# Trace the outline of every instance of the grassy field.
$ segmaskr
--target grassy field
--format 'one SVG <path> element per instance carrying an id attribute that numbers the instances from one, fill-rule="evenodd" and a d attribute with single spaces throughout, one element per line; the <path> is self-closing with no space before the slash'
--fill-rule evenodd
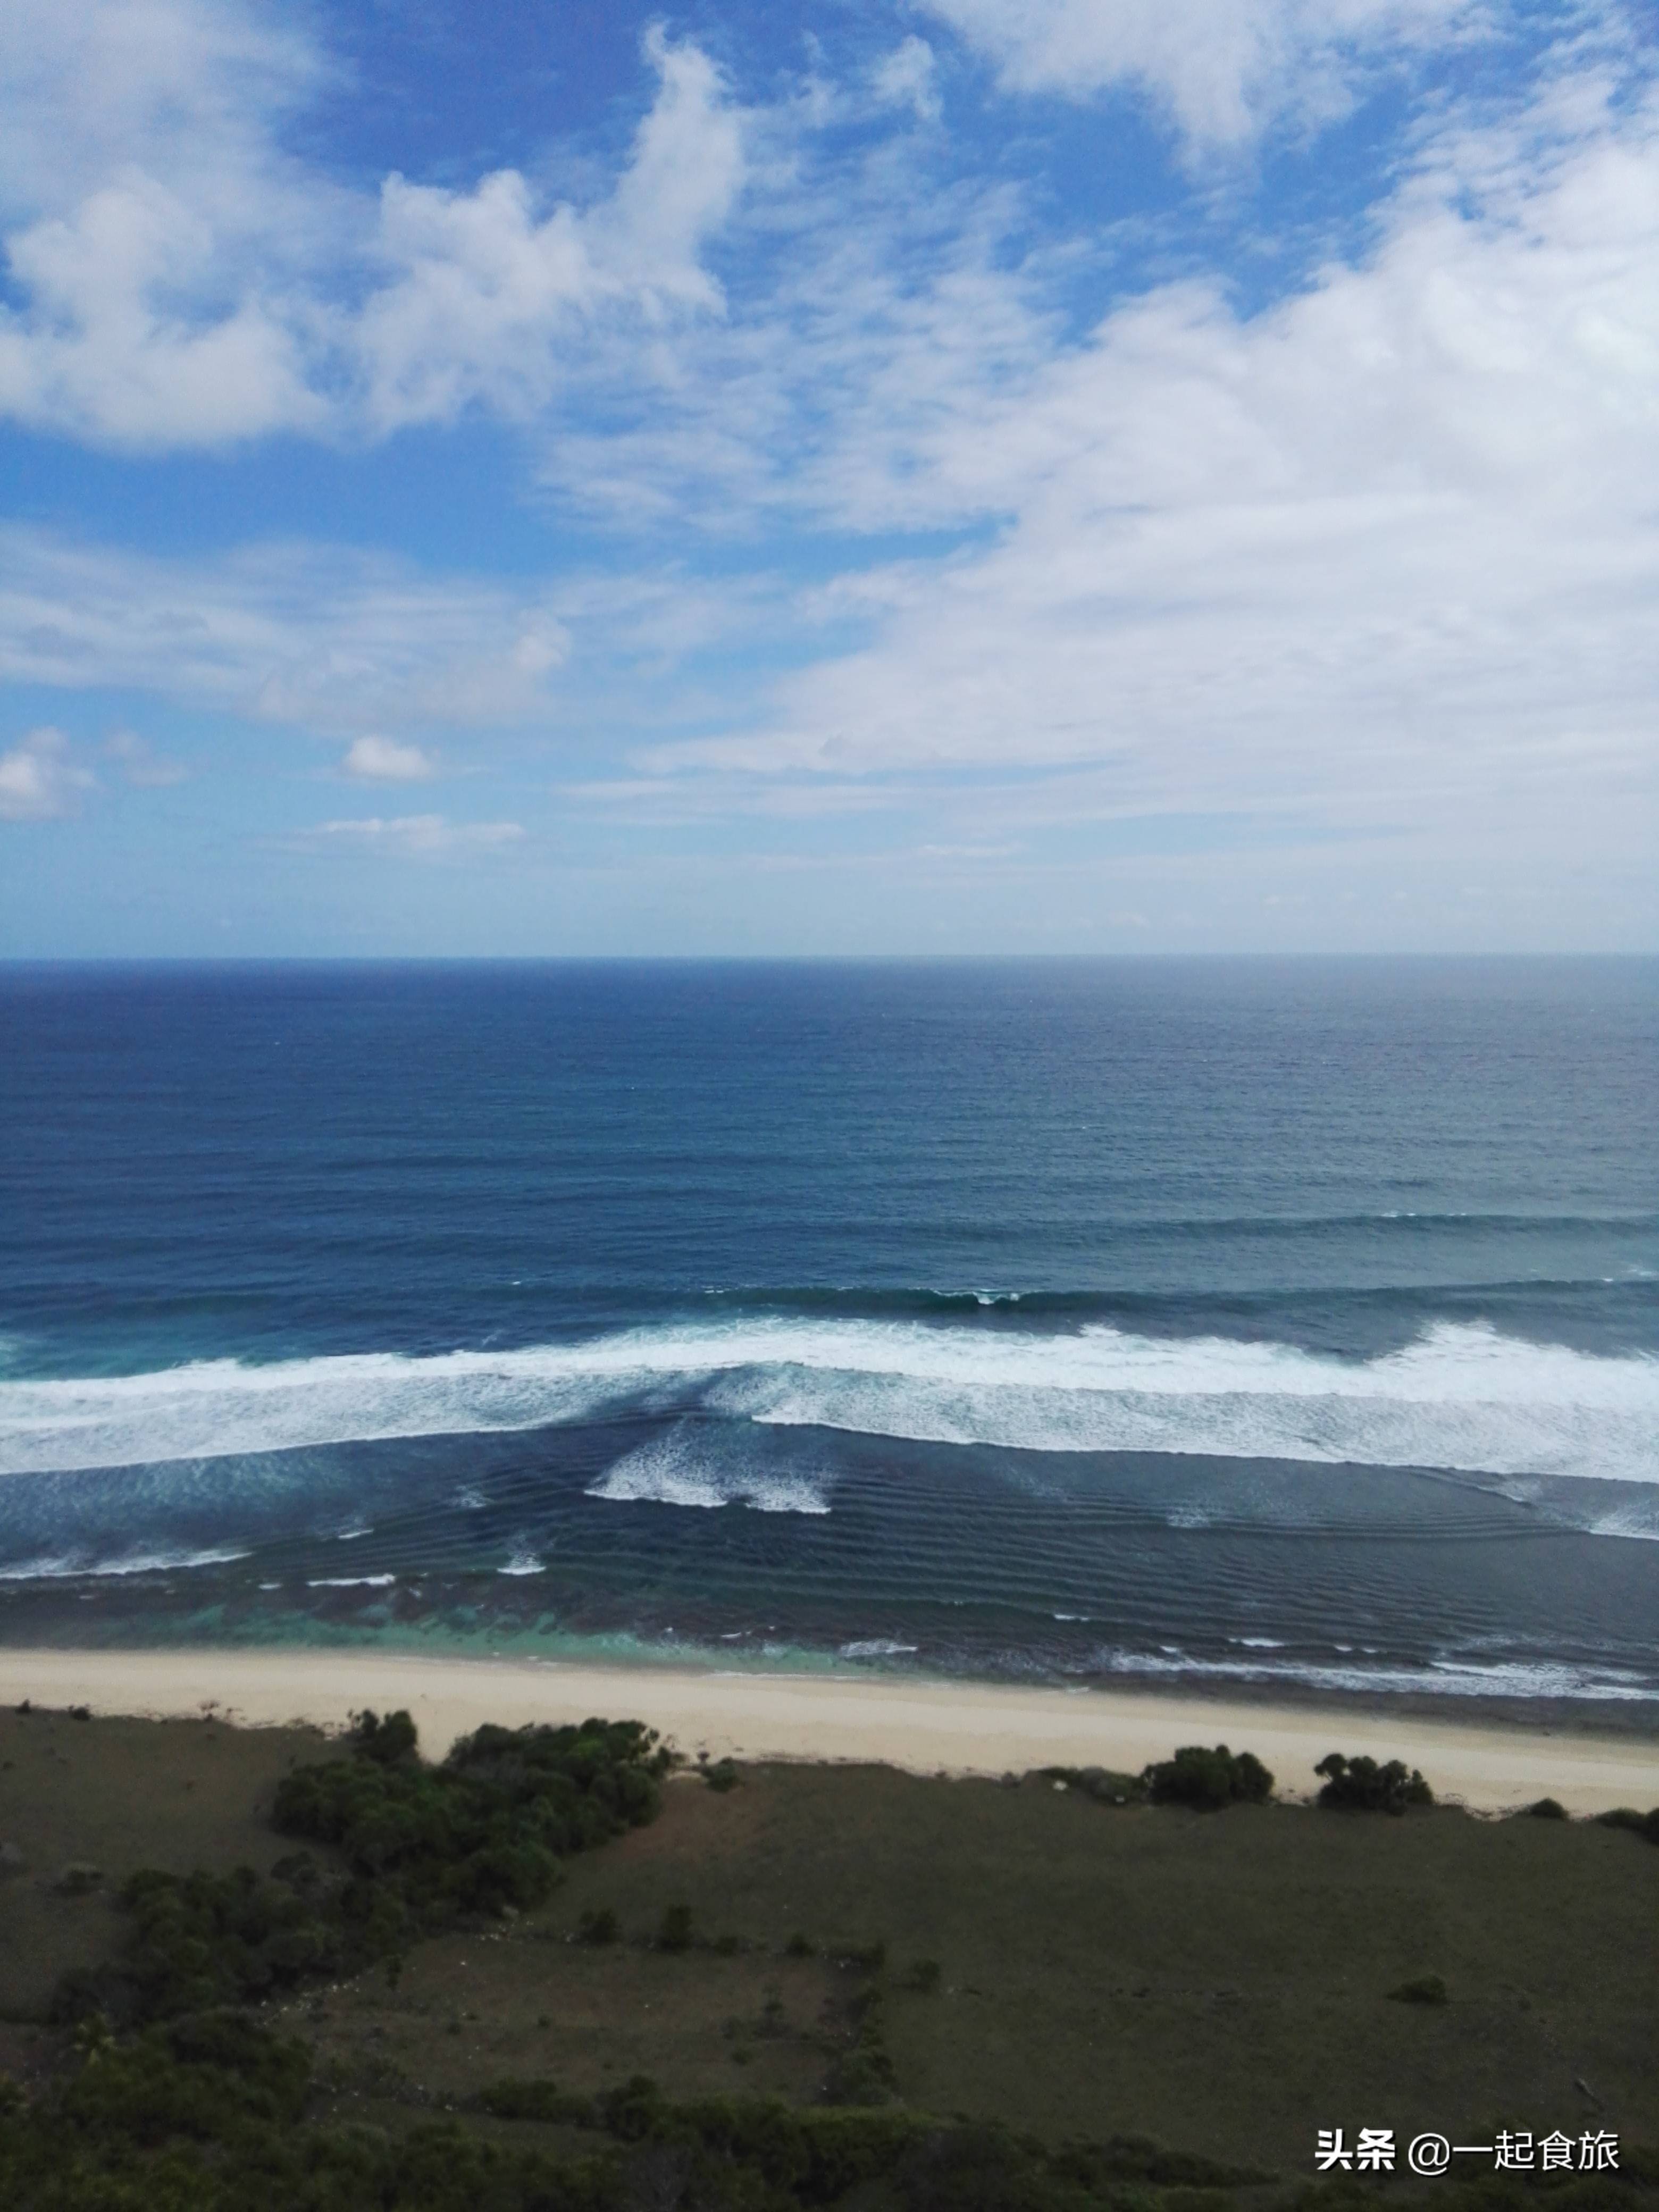
<path id="1" fill-rule="evenodd" d="M 1133 2132 L 1218 2158 L 1307 2174 L 1317 2127 L 1378 2125 L 1487 2142 L 1487 2128 L 1609 2130 L 1659 2142 L 1659 1852 L 1637 1837 L 1585 1823 L 1421 1810 L 1398 1820 L 1270 1804 L 1204 1815 L 1174 1808 L 1106 1805 L 1034 1776 L 1018 1786 L 916 1778 L 878 1767 L 752 1767 L 726 1793 L 684 1774 L 667 1783 L 660 1819 L 572 1861 L 547 1905 L 416 1944 L 402 1962 L 266 2007 L 264 2015 L 315 2044 L 336 2111 L 393 2130 L 502 2076 L 541 2076 L 586 2094 L 648 2073 L 673 2096 L 775 2093 L 799 2104 L 823 2101 L 876 2038 L 906 2105 L 1002 2121 L 1048 2139 Z M 0 1833 L 27 1863 L 0 1885 L 0 2068 L 24 2076 L 52 2063 L 54 2038 L 37 2022 L 58 1972 L 109 1954 L 123 1934 L 107 1893 L 138 1865 L 270 1868 L 289 1846 L 261 1818 L 282 1774 L 325 1749 L 309 1732 L 0 1714 Z M 1401 2002 L 1389 1992 L 1427 1975 L 1444 1980 L 1444 2004 Z M 101 1867 L 104 1884 L 77 1896 L 57 1886 L 70 1861 Z M 690 1908 L 690 1948 L 659 1948 L 665 1913 Z M 619 1941 L 577 1941 L 585 1914 L 614 1913 Z"/>

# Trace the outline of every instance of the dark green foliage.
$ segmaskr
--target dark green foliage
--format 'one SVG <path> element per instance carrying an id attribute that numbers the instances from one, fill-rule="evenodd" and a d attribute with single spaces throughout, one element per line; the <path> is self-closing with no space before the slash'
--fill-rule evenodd
<path id="1" fill-rule="evenodd" d="M 795 1930 L 788 1938 L 784 1948 L 786 1955 L 799 1958 L 805 1958 L 815 1955 L 816 1947 L 804 1931 Z"/>
<path id="2" fill-rule="evenodd" d="M 1221 2163 L 1194 2153 L 1170 2149 L 1141 2136 L 1114 2136 L 1103 2143 L 1074 2142 L 1063 2147 L 1054 2160 L 1055 2168 L 1103 2194 L 1109 2184 L 1139 2180 L 1158 2187 L 1214 2190 L 1260 2185 L 1274 2177 L 1255 2167 Z"/>
<path id="3" fill-rule="evenodd" d="M 613 1944 L 619 1941 L 622 1931 L 619 1918 L 613 1908 L 586 1908 L 580 1916 L 578 1925 L 578 1940 L 586 1944 L 599 1947 Z"/>
<path id="4" fill-rule="evenodd" d="M 1449 2001 L 1447 1987 L 1443 1978 L 1437 1975 L 1429 1975 L 1406 1981 L 1386 1993 L 1390 2000 L 1422 2006 L 1444 2006 Z"/>
<path id="5" fill-rule="evenodd" d="M 1219 1810 L 1234 1802 L 1264 1802 L 1273 1793 L 1273 1776 L 1251 1752 L 1233 1754 L 1224 1743 L 1211 1749 L 1195 1745 L 1178 1748 L 1172 1759 L 1147 1766 L 1140 1778 L 1146 1792 L 1155 1802 L 1180 1803 L 1202 1810 Z"/>
<path id="6" fill-rule="evenodd" d="M 367 1709 L 353 1717 L 352 1741 L 354 1748 L 362 1755 L 387 1765 L 414 1756 L 417 1741 L 416 1728 L 407 1711 L 400 1711 L 380 1719 L 373 1710 Z"/>
<path id="7" fill-rule="evenodd" d="M 472 2100 L 477 2109 L 496 2118 L 596 2128 L 601 2125 L 595 2099 L 561 2090 L 554 2082 L 540 2079 L 520 2080 L 509 2079 L 486 2085 Z"/>
<path id="8" fill-rule="evenodd" d="M 879 2106 L 893 2101 L 896 2093 L 896 2076 L 886 2041 L 884 2005 L 879 1988 L 870 1988 L 854 2007 L 854 2036 L 851 2048 L 839 2056 L 832 2065 L 826 2087 L 826 2100 L 832 2105 L 846 2106 Z"/>
<path id="9" fill-rule="evenodd" d="M 659 2204 L 697 2212 L 819 2212 L 854 2203 L 873 2212 L 1225 2212 L 1231 2191 L 1262 2189 L 1273 2177 L 1126 2136 L 1053 2148 L 998 2126 L 949 2125 L 904 2109 L 808 2111 L 762 2100 L 668 2100 L 647 2076 L 590 2099 L 533 2080 L 495 2082 L 471 2101 L 491 2118 L 586 2132 L 594 2150 L 573 2160 L 527 2138 L 489 2141 L 455 2123 L 421 2126 L 398 2139 L 375 2128 L 307 2124 L 312 2063 L 306 2047 L 236 2015 L 215 2012 L 151 2028 L 110 2048 L 27 2107 L 15 2095 L 0 2100 L 0 2203 L 21 2212 L 632 2212 Z M 1656 2212 L 1659 2155 L 1624 2144 L 1621 2172 L 1551 2192 L 1565 2212 Z M 1511 2212 L 1535 2193 L 1530 2185 L 1489 2176 L 1437 2191 L 1439 2212 Z M 1271 2201 L 1275 2212 L 1356 2212 L 1376 2197 L 1351 2182 L 1334 2187 L 1280 2187 Z"/>
<path id="10" fill-rule="evenodd" d="M 1659 1808 L 1655 1808 L 1644 1815 L 1632 1808 L 1619 1808 L 1596 1816 L 1597 1825 L 1630 1831 L 1652 1844 L 1659 1844 Z"/>
<path id="11" fill-rule="evenodd" d="M 114 1966 L 66 1975 L 52 2003 L 54 2017 L 65 2022 L 100 2012 L 118 2023 L 137 2022 L 267 1996 L 313 1976 L 353 1970 L 373 1955 L 367 1927 L 337 1910 L 340 1892 L 301 1891 L 243 1867 L 225 1876 L 198 1872 L 185 1878 L 149 1870 L 133 1875 L 120 1894 L 133 1929 L 125 1956 Z"/>
<path id="12" fill-rule="evenodd" d="M 1253 2169 L 1225 2166 L 1194 2154 L 1171 2153 L 1145 2139 L 1120 2136 L 1103 2144 L 1073 2143 L 1054 2152 L 996 2125 L 961 2125 L 933 2130 L 913 2143 L 897 2166 L 896 2201 L 907 2212 L 1092 2212 L 1092 2207 L 1111 2207 L 1123 2212 L 1196 2212 L 1203 2203 L 1225 2207 L 1224 2191 L 1267 2183 L 1273 2177 Z M 1161 2199 L 1152 2193 L 1158 2189 L 1172 2192 Z"/>
<path id="13" fill-rule="evenodd" d="M 471 1916 L 537 1905 L 558 1881 L 560 1856 L 591 1847 L 655 1816 L 667 1756 L 641 1723 L 586 1721 L 579 1728 L 482 1729 L 458 1742 L 441 1766 L 422 1765 L 408 1714 L 358 1716 L 349 1757 L 295 1770 L 279 1785 L 272 1819 L 279 1831 L 333 1848 L 347 1863 L 343 1878 L 329 1877 L 308 1851 L 286 1855 L 266 1879 L 243 1867 L 228 1875 L 138 1873 L 121 1893 L 134 1930 L 125 1956 L 114 1966 L 66 1976 L 54 1999 L 54 2016 L 67 2022 L 98 2011 L 125 2025 L 266 1996 L 319 1976 L 356 1972 L 376 1959 L 399 1957 L 411 1940 Z"/>
<path id="14" fill-rule="evenodd" d="M 1322 1808 L 1347 1811 L 1378 1811 L 1399 1817 L 1410 1807 L 1431 1805 L 1434 1802 L 1432 1790 L 1419 1771 L 1395 1759 L 1382 1764 L 1364 1754 L 1350 1759 L 1334 1751 L 1318 1764 L 1314 1771 L 1326 1779 L 1317 1801 Z"/>
<path id="15" fill-rule="evenodd" d="M 1564 1821 L 1571 1818 L 1565 1808 L 1557 1800 L 1546 1796 L 1525 1808 L 1528 1814 L 1536 1818 Z"/>
<path id="16" fill-rule="evenodd" d="M 738 1787 L 743 1778 L 736 1762 L 728 1757 L 705 1766 L 702 1770 L 705 1780 L 714 1791 L 724 1793 Z"/>
<path id="17" fill-rule="evenodd" d="M 693 1938 L 692 1914 L 690 1906 L 682 1902 L 668 1905 L 664 1911 L 656 1940 L 656 1947 L 662 1951 L 674 1953 L 684 1952 L 690 1948 Z"/>
<path id="18" fill-rule="evenodd" d="M 655 1816 L 666 1754 L 654 1749 L 655 1737 L 639 1723 L 586 1721 L 579 1727 L 483 1728 L 458 1742 L 441 1766 L 425 1767 L 413 1755 L 413 1730 L 405 1714 L 379 1723 L 368 1713 L 360 1718 L 355 1757 L 295 1770 L 278 1788 L 272 1819 L 281 1832 L 331 1844 L 344 1856 L 355 1876 L 379 1886 L 392 1875 L 404 1905 L 426 1927 L 463 1912 L 499 1911 L 507 1904 L 522 1909 L 544 1899 L 557 1877 L 557 1857 L 594 1846 Z"/>

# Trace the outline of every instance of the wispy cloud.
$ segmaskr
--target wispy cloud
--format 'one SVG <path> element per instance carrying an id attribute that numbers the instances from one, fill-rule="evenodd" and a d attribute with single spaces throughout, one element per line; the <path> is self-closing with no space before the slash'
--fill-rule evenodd
<path id="1" fill-rule="evenodd" d="M 869 643 L 785 677 L 766 724 L 639 755 L 647 769 L 820 775 L 1091 767 L 1125 810 L 1311 807 L 1328 820 L 1419 822 L 1449 805 L 1544 824 L 1563 799 L 1616 829 L 1649 781 L 1652 698 L 1659 693 L 1659 548 L 1647 489 L 1659 467 L 1651 381 L 1659 362 L 1659 106 L 1583 112 L 1546 162 L 1517 155 L 1535 120 L 1447 135 L 1380 214 L 1376 248 L 1266 313 L 1242 317 L 1218 284 L 1161 287 L 1108 316 L 1085 344 L 1056 351 L 1027 389 L 939 419 L 916 467 L 978 495 L 1006 523 L 988 549 L 851 574 L 829 594 L 873 625 Z"/>
<path id="2" fill-rule="evenodd" d="M 1653 42 L 1595 0 L 926 0 L 795 75 L 743 76 L 742 36 L 642 41 L 632 135 L 401 176 L 301 158 L 307 103 L 337 74 L 311 12 L 282 20 L 240 0 L 89 0 L 82 15 L 22 0 L 0 29 L 0 214 L 11 259 L 0 325 L 0 410 L 54 435 L 148 453 L 297 432 L 343 453 L 400 438 L 441 484 L 446 429 L 477 416 L 511 426 L 514 543 L 489 571 L 292 538 L 171 556 L 19 525 L 0 533 L 0 676 L 83 696 L 91 729 L 139 708 L 96 696 L 119 690 L 325 740 L 332 774 L 386 788 L 534 758 L 495 822 L 425 814 L 325 823 L 302 833 L 310 851 L 462 860 L 528 840 L 541 863 L 574 819 L 619 870 L 698 845 L 707 862 L 902 884 L 996 878 L 1009 896 L 1083 900 L 1103 854 L 1121 881 L 1098 911 L 1164 925 L 1199 903 L 1224 848 L 1232 896 L 1288 915 L 1313 884 L 1361 901 L 1405 872 L 1446 882 L 1473 854 L 1565 912 L 1589 878 L 1637 879 L 1656 839 L 1650 702 L 1659 693 L 1659 545 L 1649 488 L 1659 475 L 1659 118 Z M 1110 96 L 1173 131 L 1162 210 L 1129 216 L 1074 187 L 1075 104 Z M 1269 162 L 1311 162 L 1318 130 L 1388 78 L 1407 94 L 1405 121 L 1377 102 L 1342 155 L 1376 127 L 1373 181 L 1296 168 L 1294 191 L 1323 190 L 1319 248 L 1273 283 Z M 4 755 L 0 799 L 15 819 L 73 811 L 91 773 L 49 732 Z M 1446 64 L 1462 49 L 1519 53 L 1494 96 Z M 165 763 L 118 748 L 99 758 L 107 781 L 159 782 Z"/>
<path id="3" fill-rule="evenodd" d="M 437 860 L 477 858 L 518 844 L 526 835 L 521 824 L 513 822 L 454 823 L 441 814 L 337 820 L 319 823 L 303 842 L 381 854 L 396 859 Z"/>
<path id="4" fill-rule="evenodd" d="M 1275 122 L 1327 123 L 1345 112 L 1380 66 L 1411 50 L 1496 35 L 1511 12 L 1492 0 L 920 0 L 929 13 L 954 27 L 995 64 L 1006 87 L 1084 100 L 1109 87 L 1132 87 L 1153 94 L 1195 149 L 1231 149 L 1254 140 Z"/>
<path id="5" fill-rule="evenodd" d="M 172 559 L 74 542 L 29 527 L 0 530 L 0 678 L 74 690 L 115 685 L 325 733 L 372 734 L 388 723 L 442 727 L 514 726 L 549 713 L 550 681 L 568 653 L 568 633 L 540 588 L 516 589 L 465 576 L 427 575 L 404 560 L 312 544 L 254 546 L 220 560 Z"/>
<path id="6" fill-rule="evenodd" d="M 374 782 L 407 782 L 428 780 L 436 773 L 437 763 L 429 751 L 416 744 L 403 743 L 378 734 L 366 734 L 356 739 L 348 749 L 342 762 L 342 773 L 356 780 Z"/>

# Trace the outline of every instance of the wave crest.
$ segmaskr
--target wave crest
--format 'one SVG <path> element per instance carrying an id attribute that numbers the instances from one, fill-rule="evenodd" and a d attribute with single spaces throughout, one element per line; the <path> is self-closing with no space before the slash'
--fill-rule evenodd
<path id="1" fill-rule="evenodd" d="M 360 1441 L 553 1427 L 629 1404 L 656 1414 L 698 1407 L 768 1425 L 818 1425 L 904 1439 L 1054 1452 L 1150 1451 L 1659 1484 L 1659 1360 L 1646 1353 L 1609 1358 L 1509 1337 L 1486 1325 L 1440 1322 L 1402 1349 L 1362 1362 L 1311 1352 L 1285 1343 L 1151 1337 L 1100 1324 L 1049 1330 L 948 1322 L 755 1317 L 627 1331 L 585 1343 L 418 1357 L 376 1352 L 252 1365 L 228 1359 L 126 1377 L 0 1382 L 0 1474 L 40 1473 L 250 1454 Z M 665 1503 L 760 1502 L 752 1470 L 722 1471 L 712 1459 L 685 1466 L 620 1462 L 603 1484 L 659 1483 Z"/>

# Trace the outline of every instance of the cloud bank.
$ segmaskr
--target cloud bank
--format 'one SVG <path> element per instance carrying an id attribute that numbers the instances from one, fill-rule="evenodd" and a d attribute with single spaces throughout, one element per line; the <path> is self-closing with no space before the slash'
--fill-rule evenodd
<path id="1" fill-rule="evenodd" d="M 514 769 L 499 821 L 410 814 L 295 826 L 307 852 L 449 859 L 522 842 L 526 868 L 561 850 L 646 879 L 738 868 L 888 884 L 994 878 L 1137 933 L 1170 923 L 1146 885 L 1211 876 L 1263 913 L 1324 897 L 1338 873 L 1373 905 L 1429 884 L 1543 900 L 1559 936 L 1585 898 L 1620 901 L 1618 931 L 1650 930 L 1659 574 L 1659 76 L 1652 40 L 1615 5 L 1451 0 L 939 0 L 873 20 L 862 46 L 744 76 L 740 24 L 715 43 L 644 31 L 633 126 L 597 153 L 386 175 L 301 156 L 297 124 L 344 75 L 313 15 L 289 22 L 240 0 L 92 0 L 82 21 L 26 0 L 9 21 L 0 190 L 10 283 L 0 305 L 0 410 L 27 431 L 129 455 L 260 451 L 276 433 L 347 457 L 501 428 L 544 550 L 495 566 L 272 531 L 198 554 L 19 521 L 0 533 L 0 676 L 126 717 L 131 696 L 325 743 L 331 774 L 382 788 Z M 1077 131 L 1151 118 L 1162 196 L 1121 216 L 1076 186 Z M 55 721 L 0 763 L 0 805 L 19 822 L 72 814 L 93 785 Z M 110 747 L 111 792 L 171 780 L 170 756 Z M 1318 151 L 1322 130 L 1358 116 L 1339 159 Z"/>

